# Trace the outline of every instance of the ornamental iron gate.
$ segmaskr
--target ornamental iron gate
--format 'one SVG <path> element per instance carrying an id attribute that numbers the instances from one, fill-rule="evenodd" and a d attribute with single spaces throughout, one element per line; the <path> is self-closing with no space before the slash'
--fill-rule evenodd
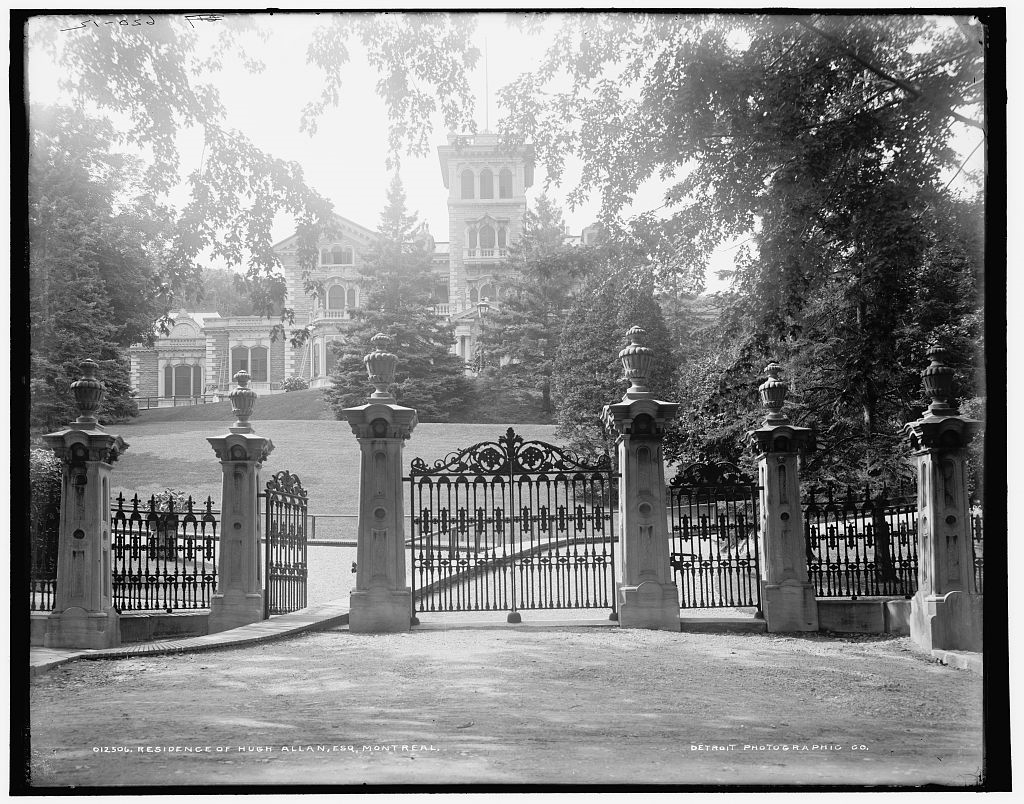
<path id="1" fill-rule="evenodd" d="M 609 608 L 616 618 L 614 563 L 615 472 L 607 455 L 591 462 L 550 443 L 524 440 L 510 428 L 495 442 L 482 442 L 449 455 L 428 466 L 421 458 L 412 460 L 409 478 L 411 498 L 411 577 L 414 623 L 416 611 L 508 611 L 509 622 L 520 622 L 519 610 L 586 608 Z"/>
<path id="2" fill-rule="evenodd" d="M 307 510 L 308 504 L 306 492 L 297 476 L 287 471 L 279 471 L 268 480 L 265 493 L 259 495 L 264 503 L 264 544 L 265 548 L 264 575 L 264 617 L 285 614 L 305 608 L 307 604 Z"/>
<path id="3" fill-rule="evenodd" d="M 731 463 L 693 464 L 680 469 L 670 482 L 668 487 L 671 535 L 671 564 L 680 593 L 680 608 L 756 607 L 760 616 L 761 606 L 757 526 L 758 484 Z"/>

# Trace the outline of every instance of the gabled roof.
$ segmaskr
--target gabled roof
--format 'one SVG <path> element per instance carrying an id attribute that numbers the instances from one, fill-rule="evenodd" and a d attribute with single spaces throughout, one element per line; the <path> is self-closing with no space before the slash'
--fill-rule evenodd
<path id="1" fill-rule="evenodd" d="M 338 214 L 334 214 L 335 220 L 343 235 L 347 235 L 366 244 L 376 240 L 378 236 L 376 232 Z M 292 246 L 297 239 L 297 235 L 294 234 L 273 245 L 273 250 L 283 250 Z"/>

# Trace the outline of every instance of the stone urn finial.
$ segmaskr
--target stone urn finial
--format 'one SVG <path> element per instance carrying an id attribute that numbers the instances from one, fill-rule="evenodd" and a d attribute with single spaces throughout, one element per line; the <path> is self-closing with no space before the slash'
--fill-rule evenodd
<path id="1" fill-rule="evenodd" d="M 782 371 L 782 366 L 773 360 L 764 368 L 769 378 L 759 386 L 759 391 L 763 405 L 769 412 L 765 420 L 766 425 L 788 424 L 789 420 L 787 415 L 783 411 L 783 407 L 788 391 L 788 385 L 778 377 Z"/>
<path id="2" fill-rule="evenodd" d="M 228 397 L 232 407 L 232 414 L 236 417 L 236 421 L 229 429 L 233 432 L 252 432 L 253 428 L 249 420 L 254 410 L 258 394 L 252 389 L 248 387 L 251 378 L 248 372 L 243 369 L 235 374 L 233 378 L 238 386 L 229 393 Z"/>
<path id="3" fill-rule="evenodd" d="M 97 425 L 98 421 L 96 414 L 104 395 L 105 385 L 95 376 L 99 367 L 97 363 L 91 359 L 86 359 L 80 364 L 83 376 L 70 386 L 76 401 L 80 414 L 75 424 Z"/>
<path id="4" fill-rule="evenodd" d="M 374 350 L 365 356 L 363 361 L 368 373 L 369 381 L 374 385 L 375 390 L 369 399 L 390 402 L 394 402 L 396 398 L 389 392 L 389 387 L 394 381 L 397 356 L 387 350 L 392 346 L 392 339 L 384 333 L 377 333 L 371 339 Z"/>
<path id="5" fill-rule="evenodd" d="M 654 351 L 645 345 L 647 338 L 647 332 L 639 326 L 633 326 L 625 333 L 630 340 L 630 344 L 620 351 L 618 356 L 622 363 L 624 372 L 623 378 L 631 383 L 625 394 L 623 399 L 644 398 L 651 396 L 647 383 L 654 357 Z"/>
<path id="6" fill-rule="evenodd" d="M 949 354 L 948 350 L 938 343 L 933 342 L 925 353 L 931 363 L 921 372 L 925 392 L 930 396 L 932 401 L 928 408 L 930 414 L 939 416 L 958 415 L 959 411 L 952 394 L 954 369 L 947 365 Z"/>

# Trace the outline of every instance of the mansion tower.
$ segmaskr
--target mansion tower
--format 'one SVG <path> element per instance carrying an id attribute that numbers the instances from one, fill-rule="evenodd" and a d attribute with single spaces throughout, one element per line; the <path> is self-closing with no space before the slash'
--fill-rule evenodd
<path id="1" fill-rule="evenodd" d="M 222 317 L 215 311 L 176 311 L 171 334 L 158 338 L 153 347 L 131 346 L 131 383 L 146 407 L 229 391 L 234 373 L 243 368 L 252 376 L 251 387 L 263 392 L 276 392 L 287 377 L 303 377 L 314 387 L 328 386 L 334 357 L 327 345 L 346 331 L 351 312 L 361 305 L 360 271 L 363 256 L 378 236 L 374 231 L 338 215 L 335 235 L 319 244 L 319 260 L 311 278 L 321 282 L 325 293 L 318 299 L 305 293 L 297 253 L 297 237 L 293 235 L 274 246 L 285 276 L 287 296 L 296 314 L 295 327 L 308 326 L 312 335 L 302 347 L 294 348 L 285 340 L 270 341 L 271 320 L 258 316 Z M 480 319 L 490 305 L 499 304 L 511 278 L 505 265 L 509 246 L 521 236 L 527 189 L 534 183 L 534 152 L 529 146 L 510 153 L 499 149 L 498 136 L 485 131 L 476 135 L 448 135 L 447 144 L 437 147 L 442 181 L 448 192 L 448 242 L 434 242 L 424 227 L 422 234 L 433 242 L 436 312 L 453 323 L 456 337 L 451 349 L 471 364 Z M 588 242 L 589 228 L 582 237 L 566 238 L 569 243 Z"/>

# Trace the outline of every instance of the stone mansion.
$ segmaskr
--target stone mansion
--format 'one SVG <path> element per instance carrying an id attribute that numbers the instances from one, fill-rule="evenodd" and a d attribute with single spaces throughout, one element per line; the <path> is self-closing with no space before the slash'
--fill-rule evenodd
<path id="1" fill-rule="evenodd" d="M 289 237 L 275 246 L 284 274 L 289 302 L 296 311 L 295 327 L 310 327 L 311 336 L 303 346 L 294 349 L 285 339 L 270 340 L 271 320 L 259 316 L 225 317 L 214 311 L 175 311 L 170 333 L 157 339 L 152 347 L 137 345 L 130 347 L 131 381 L 138 397 L 158 405 L 229 390 L 232 376 L 241 369 L 249 371 L 256 391 L 274 392 L 287 377 L 303 377 L 314 387 L 328 386 L 334 355 L 327 345 L 346 330 L 351 311 L 360 305 L 360 259 L 377 236 L 373 230 L 339 216 L 336 236 L 320 243 L 319 261 L 312 278 L 323 282 L 323 298 L 306 295 L 296 254 L 296 236 Z M 470 363 L 474 353 L 478 321 L 486 304 L 499 304 L 510 275 L 505 267 L 508 245 L 519 237 L 527 205 L 525 192 L 534 182 L 534 157 L 530 147 L 510 153 L 499 150 L 497 135 L 486 132 L 465 138 L 449 134 L 447 144 L 437 147 L 441 176 L 448 193 L 449 229 L 447 242 L 433 241 L 436 312 L 450 321 L 456 330 L 452 350 Z M 567 244 L 590 243 L 597 230 L 590 226 L 577 236 L 566 235 Z"/>

